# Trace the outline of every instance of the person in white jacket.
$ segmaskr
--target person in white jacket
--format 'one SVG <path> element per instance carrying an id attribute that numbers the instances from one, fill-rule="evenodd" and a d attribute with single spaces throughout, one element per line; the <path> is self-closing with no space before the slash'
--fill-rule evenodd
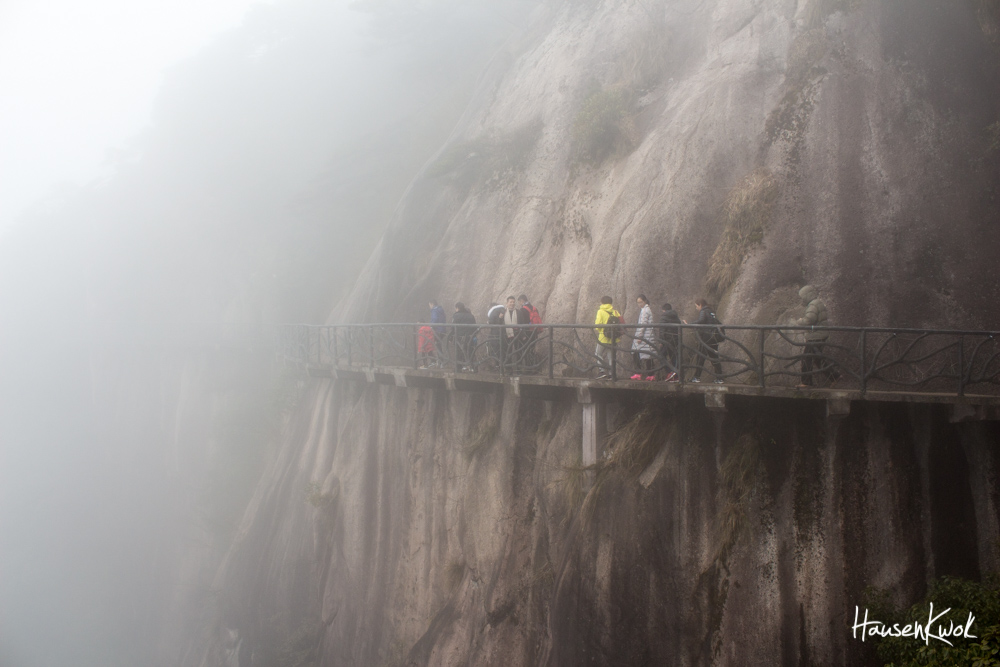
<path id="1" fill-rule="evenodd" d="M 655 377 L 653 371 L 656 335 L 653 326 L 653 315 L 645 294 L 639 294 L 636 299 L 637 305 L 640 310 L 637 325 L 632 344 L 632 354 L 638 372 L 631 377 L 632 380 L 641 380 L 654 381 Z"/>

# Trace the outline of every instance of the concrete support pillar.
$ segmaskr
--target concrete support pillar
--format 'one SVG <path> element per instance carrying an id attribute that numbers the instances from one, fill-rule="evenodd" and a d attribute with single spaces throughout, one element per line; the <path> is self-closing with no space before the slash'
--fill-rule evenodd
<path id="1" fill-rule="evenodd" d="M 578 401 L 582 407 L 582 466 L 587 467 L 592 466 L 603 459 L 604 452 L 604 442 L 607 430 L 605 404 L 595 401 L 588 386 L 578 387 Z M 586 486 L 588 490 L 593 485 L 595 477 L 595 470 L 588 470 L 586 474 Z"/>
<path id="2" fill-rule="evenodd" d="M 595 464 L 604 456 L 603 447 L 606 428 L 604 419 L 605 415 L 604 405 L 597 403 L 582 404 L 583 411 L 582 458 L 583 466 L 589 466 Z"/>
<path id="3" fill-rule="evenodd" d="M 850 414 L 851 402 L 849 398 L 836 398 L 826 400 L 826 411 L 828 419 L 837 419 L 845 417 Z"/>
<path id="4" fill-rule="evenodd" d="M 709 392 L 704 394 L 704 397 L 706 408 L 714 412 L 726 412 L 726 394 L 722 392 Z"/>

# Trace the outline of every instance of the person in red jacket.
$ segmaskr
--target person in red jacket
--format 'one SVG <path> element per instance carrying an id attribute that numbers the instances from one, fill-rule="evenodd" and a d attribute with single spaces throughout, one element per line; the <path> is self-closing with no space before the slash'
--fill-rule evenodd
<path id="1" fill-rule="evenodd" d="M 533 328 L 523 333 L 523 361 L 525 369 L 537 370 L 537 359 L 535 350 L 540 331 L 540 327 Z M 518 297 L 518 303 L 519 307 L 528 313 L 530 323 L 536 325 L 542 325 L 542 320 L 538 311 L 529 301 L 527 295 L 523 294 Z"/>
<path id="2" fill-rule="evenodd" d="M 430 326 L 425 324 L 418 329 L 418 337 L 417 346 L 421 369 L 437 366 L 437 357 L 435 343 L 435 330 Z"/>

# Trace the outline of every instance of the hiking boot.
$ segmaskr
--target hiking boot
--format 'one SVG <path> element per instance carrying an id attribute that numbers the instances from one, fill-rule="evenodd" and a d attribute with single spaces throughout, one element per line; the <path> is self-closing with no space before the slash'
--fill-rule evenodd
<path id="1" fill-rule="evenodd" d="M 671 372 L 669 373 L 668 373 L 664 380 L 666 382 L 680 381 L 678 380 L 676 372 Z"/>
<path id="2" fill-rule="evenodd" d="M 716 384 L 723 384 L 724 382 L 724 380 L 720 378 L 718 378 L 714 380 L 715 385 Z"/>
<path id="3" fill-rule="evenodd" d="M 695 377 L 690 380 L 691 383 L 701 383 L 701 382 L 700 378 Z"/>

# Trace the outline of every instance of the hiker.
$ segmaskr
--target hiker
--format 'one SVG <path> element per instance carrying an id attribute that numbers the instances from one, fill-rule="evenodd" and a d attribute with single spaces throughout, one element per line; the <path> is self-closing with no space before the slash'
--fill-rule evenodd
<path id="1" fill-rule="evenodd" d="M 829 383 L 836 382 L 840 376 L 829 360 L 822 357 L 823 349 L 828 336 L 826 331 L 809 330 L 805 335 L 804 353 L 801 359 L 801 381 L 798 387 L 803 388 L 813 386 L 814 362 L 817 368 L 816 372 L 823 374 Z M 827 310 L 825 304 L 819 300 L 816 288 L 811 285 L 805 285 L 798 292 L 802 305 L 808 307 L 803 317 L 795 320 L 794 324 L 798 326 L 827 326 Z"/>
<path id="2" fill-rule="evenodd" d="M 699 383 L 706 359 L 710 360 L 713 366 L 715 378 L 714 382 L 718 384 L 723 383 L 721 366 L 718 349 L 719 344 L 724 338 L 721 328 L 717 327 L 697 330 L 696 335 L 699 343 L 698 348 L 698 364 L 691 382 Z M 720 325 L 721 323 L 717 318 L 713 309 L 704 298 L 697 298 L 694 303 L 695 307 L 699 309 L 699 317 L 693 324 L 700 325 Z M 689 324 L 685 320 L 683 324 Z"/>
<path id="3" fill-rule="evenodd" d="M 540 328 L 533 327 L 526 332 L 524 338 L 524 367 L 530 369 L 536 369 L 537 365 L 537 360 L 535 348 L 539 334 Z M 542 325 L 542 320 L 538 311 L 530 302 L 525 294 L 521 294 L 518 298 L 518 306 L 523 309 L 528 313 L 530 323 L 536 325 Z"/>
<path id="4" fill-rule="evenodd" d="M 506 326 L 501 337 L 501 357 L 504 367 L 517 371 L 523 362 L 522 358 L 525 338 L 525 332 L 511 326 Z M 503 316 L 503 324 L 508 325 L 521 325 L 530 323 L 530 317 L 526 309 L 518 308 L 515 296 L 509 296 L 506 301 L 506 306 Z"/>
<path id="5" fill-rule="evenodd" d="M 677 358 L 679 336 L 677 326 L 661 326 L 657 331 L 660 351 L 665 363 L 665 382 L 679 382 L 679 367 Z M 662 305 L 658 323 L 662 325 L 681 325 L 681 319 L 668 301 Z"/>
<path id="6" fill-rule="evenodd" d="M 471 361 L 474 350 L 476 329 L 466 326 L 458 326 L 453 329 L 456 355 L 456 363 L 460 371 L 474 371 Z M 451 322 L 456 325 L 473 325 L 477 323 L 474 316 L 462 302 L 455 302 L 455 310 Z"/>
<path id="7" fill-rule="evenodd" d="M 604 327 L 598 326 L 595 330 L 597 334 L 597 345 L 595 352 L 600 368 L 598 379 L 610 377 L 611 372 L 612 360 L 615 353 L 615 345 L 621 336 L 621 331 L 617 328 Z M 612 307 L 613 300 L 609 295 L 601 298 L 601 305 L 596 313 L 595 325 L 616 324 L 621 324 L 621 314 Z"/>
<path id="8" fill-rule="evenodd" d="M 494 325 L 489 329 L 487 349 L 489 359 L 495 362 L 499 371 L 501 346 L 501 331 L 498 327 L 503 321 L 503 315 L 505 311 L 504 305 L 493 302 L 487 312 L 487 324 Z"/>
<path id="9" fill-rule="evenodd" d="M 447 321 L 444 309 L 440 306 L 436 300 L 431 299 L 429 302 L 430 314 L 430 321 L 431 325 L 444 325 Z M 446 329 L 444 326 L 432 326 L 435 336 L 435 347 L 438 352 L 444 351 L 443 346 Z"/>
<path id="10" fill-rule="evenodd" d="M 630 379 L 635 380 L 644 380 L 652 381 L 656 379 L 653 373 L 654 336 L 653 323 L 653 317 L 647 297 L 643 294 L 638 294 L 636 301 L 637 305 L 640 310 L 631 349 L 636 368 L 638 372 L 632 375 Z"/>
<path id="11" fill-rule="evenodd" d="M 434 330 L 429 326 L 424 324 L 418 328 L 417 339 L 417 349 L 419 357 L 420 368 L 429 368 L 438 366 L 436 351 Z"/>

